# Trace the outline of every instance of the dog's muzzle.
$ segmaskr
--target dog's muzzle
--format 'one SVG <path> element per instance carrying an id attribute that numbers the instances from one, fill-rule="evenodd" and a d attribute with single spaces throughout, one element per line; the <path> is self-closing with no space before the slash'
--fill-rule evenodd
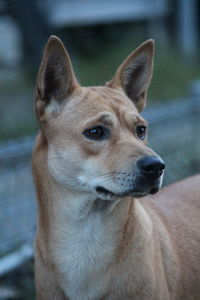
<path id="1" fill-rule="evenodd" d="M 133 178 L 133 183 L 129 185 L 127 190 L 122 189 L 121 192 L 115 192 L 114 190 L 110 190 L 110 187 L 96 186 L 96 192 L 100 195 L 102 199 L 110 199 L 108 200 L 114 199 L 117 197 L 121 197 L 130 195 L 134 197 L 142 197 L 148 194 L 155 194 L 160 189 L 162 182 L 162 176 L 164 172 L 165 165 L 162 159 L 158 156 L 146 156 L 139 158 L 135 164 L 136 174 Z"/>

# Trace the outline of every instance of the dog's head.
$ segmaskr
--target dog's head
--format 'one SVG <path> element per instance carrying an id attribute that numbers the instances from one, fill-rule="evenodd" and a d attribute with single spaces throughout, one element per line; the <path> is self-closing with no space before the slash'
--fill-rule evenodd
<path id="1" fill-rule="evenodd" d="M 147 124 L 140 114 L 145 105 L 147 90 L 152 76 L 154 45 L 153 41 L 149 40 L 136 49 L 122 64 L 111 81 L 100 87 L 81 87 L 75 77 L 69 57 L 61 41 L 56 37 L 52 36 L 47 43 L 38 75 L 36 91 L 36 111 L 40 124 L 42 135 L 48 146 L 48 171 L 55 181 L 69 189 L 80 192 L 89 192 L 102 199 L 109 200 L 120 196 L 131 195 L 138 197 L 157 192 L 161 185 L 164 164 L 161 158 L 146 146 L 146 136 Z"/>

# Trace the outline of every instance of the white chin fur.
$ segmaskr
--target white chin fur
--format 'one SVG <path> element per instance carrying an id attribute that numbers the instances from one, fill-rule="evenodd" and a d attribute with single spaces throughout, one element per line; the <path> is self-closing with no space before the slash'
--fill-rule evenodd
<path id="1" fill-rule="evenodd" d="M 161 189 L 163 181 L 164 173 L 164 171 L 160 178 L 159 187 L 159 189 Z"/>

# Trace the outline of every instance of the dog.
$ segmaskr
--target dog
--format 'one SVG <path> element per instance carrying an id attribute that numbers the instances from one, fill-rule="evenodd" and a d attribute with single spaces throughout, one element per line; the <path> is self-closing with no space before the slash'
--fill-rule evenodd
<path id="1" fill-rule="evenodd" d="M 147 123 L 139 114 L 145 106 L 147 91 L 152 76 L 154 51 L 154 40 L 149 40 L 140 45 L 121 65 L 112 79 L 103 86 L 81 87 L 75 76 L 69 56 L 60 39 L 52 35 L 46 45 L 38 75 L 36 89 L 36 102 L 35 107 L 40 129 L 33 152 L 32 164 L 33 174 L 38 200 L 38 220 L 35 244 L 35 265 L 36 299 L 41 300 L 186 300 L 200 300 L 200 176 L 198 175 L 164 188 L 160 191 L 165 165 L 162 159 L 151 149 L 147 145 L 146 139 Z M 160 124 L 161 131 L 164 124 Z"/>

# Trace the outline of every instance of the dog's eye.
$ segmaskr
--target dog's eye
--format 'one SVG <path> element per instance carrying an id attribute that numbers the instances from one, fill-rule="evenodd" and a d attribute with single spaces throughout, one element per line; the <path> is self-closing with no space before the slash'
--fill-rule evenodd
<path id="1" fill-rule="evenodd" d="M 136 130 L 138 137 L 142 140 L 145 138 L 146 134 L 146 127 L 142 125 L 141 125 L 137 127 Z"/>
<path id="2" fill-rule="evenodd" d="M 101 140 L 106 139 L 108 138 L 110 133 L 108 129 L 104 127 L 100 126 L 96 127 L 95 127 L 88 129 L 86 129 L 83 133 L 83 135 L 89 139 L 94 140 Z"/>

